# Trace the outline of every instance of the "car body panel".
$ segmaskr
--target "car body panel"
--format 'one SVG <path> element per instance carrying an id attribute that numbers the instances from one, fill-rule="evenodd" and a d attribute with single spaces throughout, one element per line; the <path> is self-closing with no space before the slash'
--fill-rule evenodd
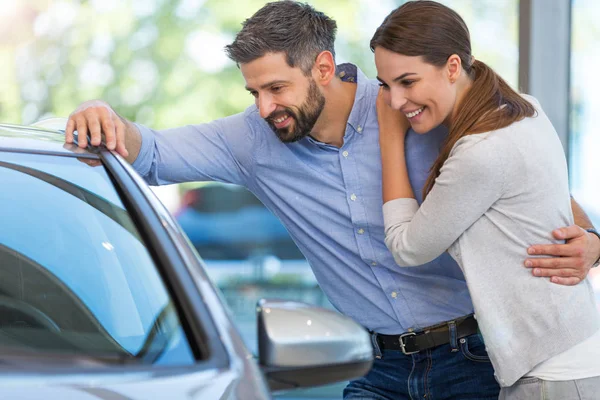
<path id="1" fill-rule="evenodd" d="M 79 375 L 70 373 L 66 379 L 58 379 L 41 375 L 29 377 L 17 376 L 9 374 L 3 374 L 0 368 L 0 398 L 13 399 L 73 399 L 138 400 L 155 398 L 195 400 L 206 399 L 234 399 L 247 398 L 239 391 L 240 381 L 240 376 L 232 370 L 206 370 L 198 372 L 173 375 L 162 375 L 154 373 L 86 374 Z M 266 398 L 259 395 L 257 399 Z"/>

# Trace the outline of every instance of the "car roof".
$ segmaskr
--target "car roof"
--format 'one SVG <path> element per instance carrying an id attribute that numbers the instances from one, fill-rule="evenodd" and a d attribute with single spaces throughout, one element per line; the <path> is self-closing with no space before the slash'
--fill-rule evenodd
<path id="1" fill-rule="evenodd" d="M 63 131 L 32 126 L 27 126 L 7 124 L 0 123 L 0 150 L 6 150 L 64 155 L 75 155 L 87 158 L 97 158 L 97 155 L 87 149 L 82 149 L 75 145 L 65 145 L 65 139 Z"/>

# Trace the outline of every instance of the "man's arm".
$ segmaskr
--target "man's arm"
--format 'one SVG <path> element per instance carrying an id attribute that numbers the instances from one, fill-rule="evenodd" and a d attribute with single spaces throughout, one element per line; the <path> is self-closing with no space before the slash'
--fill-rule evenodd
<path id="1" fill-rule="evenodd" d="M 591 221 L 585 212 L 572 197 L 571 204 L 576 225 L 562 228 L 553 231 L 553 236 L 557 239 L 566 240 L 566 244 L 540 245 L 531 246 L 528 250 L 529 255 L 540 255 L 555 256 L 551 258 L 528 258 L 525 262 L 525 266 L 532 269 L 533 275 L 541 277 L 551 277 L 552 282 L 564 285 L 575 285 L 581 282 L 587 275 L 591 267 L 600 258 L 600 239 L 595 235 L 584 230 L 593 228 Z"/>
<path id="2" fill-rule="evenodd" d="M 84 149 L 88 144 L 87 135 L 92 145 L 98 146 L 104 138 L 107 149 L 115 151 L 125 158 L 150 185 L 158 185 L 191 181 L 218 181 L 242 185 L 246 185 L 253 166 L 253 150 L 256 143 L 255 130 L 246 118 L 246 113 L 241 113 L 198 125 L 189 125 L 171 129 L 156 131 L 141 125 L 137 125 L 119 116 L 108 104 L 97 100 L 84 103 L 75 110 L 70 116 L 65 134 L 65 142 L 73 143 L 73 131 L 78 130 L 78 145 Z"/>

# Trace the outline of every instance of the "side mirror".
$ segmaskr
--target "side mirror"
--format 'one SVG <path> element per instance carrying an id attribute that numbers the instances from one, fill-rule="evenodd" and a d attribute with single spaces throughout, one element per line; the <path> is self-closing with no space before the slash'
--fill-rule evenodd
<path id="1" fill-rule="evenodd" d="M 257 307 L 259 362 L 272 391 L 323 385 L 335 382 L 353 379 L 363 376 L 371 369 L 373 361 L 373 350 L 369 334 L 365 329 L 349 318 L 333 311 L 303 303 L 279 300 L 259 300 Z"/>

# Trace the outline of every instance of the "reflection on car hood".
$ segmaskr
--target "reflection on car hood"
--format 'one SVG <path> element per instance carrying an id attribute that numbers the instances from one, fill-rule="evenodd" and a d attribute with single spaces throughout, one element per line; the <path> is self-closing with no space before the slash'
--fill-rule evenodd
<path id="1" fill-rule="evenodd" d="M 54 377 L 46 379 L 39 377 L 31 379 L 12 376 L 0 380 L 0 398 L 5 399 L 35 400 L 44 399 L 105 400 L 179 399 L 183 400 L 244 399 L 260 400 L 269 398 L 268 392 L 248 391 L 248 386 L 242 382 L 257 379 L 250 374 L 235 374 L 232 370 L 226 371 L 208 370 L 205 371 L 175 376 L 158 377 L 151 374 L 136 374 L 135 379 L 131 379 L 131 374 L 125 374 L 120 377 L 91 376 L 81 378 L 68 383 L 56 383 Z"/>

